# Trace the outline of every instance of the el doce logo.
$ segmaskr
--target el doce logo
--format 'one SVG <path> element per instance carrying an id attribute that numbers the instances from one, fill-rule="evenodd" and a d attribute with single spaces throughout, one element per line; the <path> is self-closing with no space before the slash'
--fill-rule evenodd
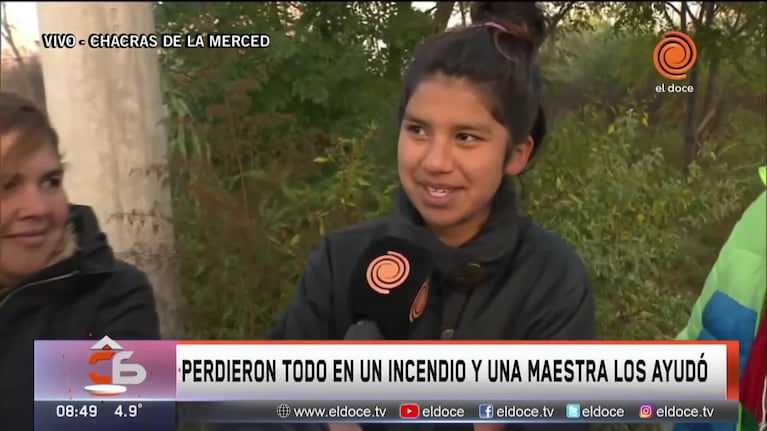
<path id="1" fill-rule="evenodd" d="M 388 253 L 373 260 L 368 266 L 366 276 L 369 286 L 377 293 L 384 295 L 390 294 L 390 290 L 397 288 L 404 283 L 410 273 L 410 264 L 406 257 L 397 252 L 389 251 Z"/>
<path id="2" fill-rule="evenodd" d="M 654 63 L 655 67 L 660 74 L 668 79 L 676 81 L 686 79 L 687 73 L 691 70 L 695 63 L 697 58 L 697 51 L 696 46 L 692 39 L 684 33 L 675 31 L 664 33 L 664 38 L 656 46 L 654 52 Z"/>
<path id="3" fill-rule="evenodd" d="M 95 385 L 84 386 L 84 389 L 93 395 L 100 396 L 112 396 L 124 393 L 127 389 L 126 385 L 137 385 L 142 383 L 146 379 L 147 373 L 144 367 L 141 364 L 125 362 L 133 356 L 134 351 L 124 351 L 119 344 L 107 336 L 105 336 L 90 348 L 94 352 L 89 359 L 89 364 L 94 365 L 102 361 L 107 361 L 111 362 L 111 375 L 105 376 L 100 375 L 95 372 L 89 372 L 89 378 Z"/>
<path id="4" fill-rule="evenodd" d="M 369 265 L 366 272 L 366 276 L 368 284 L 372 290 L 379 294 L 386 295 L 390 294 L 390 291 L 402 285 L 410 274 L 410 263 L 405 256 L 397 252 L 389 251 L 384 255 L 380 256 L 372 261 Z M 420 288 L 413 302 L 409 315 L 410 322 L 413 322 L 421 316 L 425 308 L 427 302 L 429 291 L 429 283 L 427 279 Z"/>

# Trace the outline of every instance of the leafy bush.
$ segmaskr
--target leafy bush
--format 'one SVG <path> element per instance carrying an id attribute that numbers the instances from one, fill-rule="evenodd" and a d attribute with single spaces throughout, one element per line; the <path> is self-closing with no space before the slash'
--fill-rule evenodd
<path id="1" fill-rule="evenodd" d="M 180 247 L 182 288 L 186 301 L 185 326 L 190 337 L 206 339 L 229 338 L 235 339 L 257 338 L 263 335 L 286 306 L 307 257 L 326 232 L 382 213 L 388 206 L 388 191 L 379 188 L 380 168 L 362 157 L 369 134 L 356 139 L 341 139 L 322 156 L 312 160 L 302 153 L 290 153 L 285 156 L 291 161 L 282 165 L 278 162 L 261 170 L 252 170 L 239 174 L 237 160 L 212 162 L 202 157 L 177 159 L 172 163 L 176 185 L 176 222 Z M 236 191 L 232 191 L 232 184 L 237 184 Z M 228 177 L 221 172 L 232 172 Z"/>
<path id="2" fill-rule="evenodd" d="M 689 312 L 689 293 L 680 288 L 691 281 L 688 272 L 694 270 L 686 255 L 699 233 L 737 210 L 743 191 L 737 182 L 722 175 L 704 174 L 696 165 L 687 178 L 666 163 L 660 149 L 639 150 L 639 141 L 648 127 L 646 114 L 631 108 L 620 111 L 606 130 L 600 127 L 605 121 L 605 113 L 586 107 L 580 115 L 572 115 L 553 131 L 540 163 L 524 181 L 527 207 L 536 220 L 560 234 L 574 245 L 590 269 L 598 294 L 598 310 L 601 335 L 606 338 L 649 339 L 671 335 L 682 326 Z M 719 164 L 711 170 L 727 170 L 726 166 Z M 706 266 L 713 260 L 707 259 Z"/>

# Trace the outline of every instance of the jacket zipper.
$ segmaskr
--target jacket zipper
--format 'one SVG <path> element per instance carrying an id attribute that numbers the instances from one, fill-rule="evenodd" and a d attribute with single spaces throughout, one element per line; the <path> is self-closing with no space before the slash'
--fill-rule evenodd
<path id="1" fill-rule="evenodd" d="M 79 271 L 76 270 L 69 273 L 57 276 L 51 277 L 46 279 L 28 283 L 8 293 L 8 294 L 0 303 L 0 309 L 15 295 L 19 292 L 28 288 L 28 287 L 35 286 L 68 278 L 76 275 Z"/>
<path id="2" fill-rule="evenodd" d="M 766 376 L 763 383 L 762 398 L 762 413 L 761 422 L 759 426 L 760 431 L 764 431 L 767 430 L 767 376 Z"/>

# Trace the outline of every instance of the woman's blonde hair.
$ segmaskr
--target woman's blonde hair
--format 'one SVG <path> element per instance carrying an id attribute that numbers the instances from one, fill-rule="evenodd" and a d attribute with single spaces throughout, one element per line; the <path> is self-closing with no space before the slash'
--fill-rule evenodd
<path id="1" fill-rule="evenodd" d="M 12 92 L 0 91 L 0 136 L 18 132 L 17 141 L 25 143 L 21 145 L 14 145 L 4 157 L 0 165 L 0 173 L 14 169 L 20 161 L 44 146 L 50 145 L 59 157 L 59 141 L 57 133 L 52 126 L 46 113 L 32 101 Z"/>

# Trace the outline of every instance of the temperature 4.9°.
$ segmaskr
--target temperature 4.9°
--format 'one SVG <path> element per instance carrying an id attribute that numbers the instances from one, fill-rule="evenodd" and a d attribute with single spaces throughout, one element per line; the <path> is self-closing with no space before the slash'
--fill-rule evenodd
<path id="1" fill-rule="evenodd" d="M 136 417 L 139 413 L 139 412 L 142 407 L 142 402 L 137 404 L 130 404 L 125 406 L 121 405 L 117 406 L 114 412 L 114 415 L 120 417 L 128 417 L 126 418 Z"/>

